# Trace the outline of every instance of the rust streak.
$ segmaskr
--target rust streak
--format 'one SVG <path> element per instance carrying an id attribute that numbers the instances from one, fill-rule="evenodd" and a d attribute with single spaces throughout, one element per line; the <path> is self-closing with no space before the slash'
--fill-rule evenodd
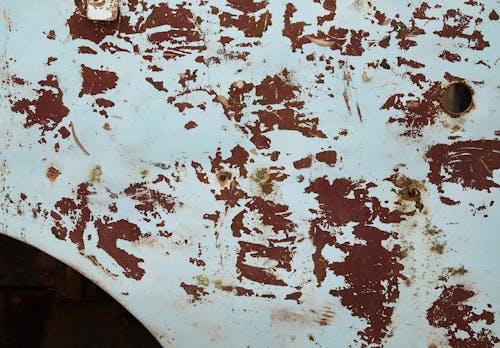
<path id="1" fill-rule="evenodd" d="M 88 156 L 90 156 L 90 154 L 84 147 L 80 141 L 77 135 L 76 134 L 73 123 L 71 122 L 70 121 L 70 126 L 73 137 L 75 141 L 75 142 L 82 151 Z"/>

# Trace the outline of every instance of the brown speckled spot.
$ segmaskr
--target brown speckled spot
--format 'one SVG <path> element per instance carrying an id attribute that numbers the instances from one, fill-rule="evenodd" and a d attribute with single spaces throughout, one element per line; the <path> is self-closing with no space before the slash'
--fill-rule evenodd
<path id="1" fill-rule="evenodd" d="M 46 174 L 47 178 L 52 182 L 53 182 L 56 180 L 60 173 L 60 171 L 56 168 L 52 166 L 47 169 Z"/>

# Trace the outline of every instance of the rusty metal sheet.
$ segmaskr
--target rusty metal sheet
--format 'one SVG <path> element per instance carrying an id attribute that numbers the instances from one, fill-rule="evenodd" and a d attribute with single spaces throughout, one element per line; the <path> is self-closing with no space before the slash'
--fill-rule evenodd
<path id="1" fill-rule="evenodd" d="M 35 246 L 81 271 L 129 309 L 164 346 L 301 347 L 496 347 L 499 342 L 500 279 L 498 200 L 500 156 L 498 104 L 498 1 L 266 1 L 180 1 L 138 0 L 122 1 L 115 21 L 91 21 L 83 1 L 2 0 L 0 33 L 1 211 L 1 232 Z"/>

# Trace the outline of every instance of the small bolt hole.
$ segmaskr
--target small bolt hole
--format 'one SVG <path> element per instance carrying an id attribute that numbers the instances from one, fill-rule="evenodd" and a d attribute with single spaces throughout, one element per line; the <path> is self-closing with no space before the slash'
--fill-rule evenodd
<path id="1" fill-rule="evenodd" d="M 232 176 L 230 172 L 222 171 L 218 173 L 216 177 L 219 183 L 222 187 L 226 186 L 227 183 L 231 180 Z"/>
<path id="2" fill-rule="evenodd" d="M 446 112 L 453 116 L 458 116 L 463 113 L 467 111 L 471 108 L 473 101 L 472 95 L 472 91 L 469 86 L 462 82 L 458 82 L 450 85 L 446 88 L 443 94 L 442 101 L 442 106 Z"/>

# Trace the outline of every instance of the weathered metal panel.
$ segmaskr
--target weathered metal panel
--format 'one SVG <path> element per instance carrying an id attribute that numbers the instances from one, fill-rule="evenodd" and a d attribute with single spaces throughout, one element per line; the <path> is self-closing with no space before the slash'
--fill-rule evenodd
<path id="1" fill-rule="evenodd" d="M 497 202 L 500 160 L 498 105 L 498 1 L 489 1 L 243 1 L 122 1 L 117 21 L 89 21 L 83 1 L 0 0 L 1 95 L 2 232 L 31 244 L 76 268 L 114 296 L 142 321 L 165 346 L 477 347 L 493 347 L 499 343 L 499 323 L 494 319 L 500 305 Z M 444 93 L 451 83 L 464 88 Z M 450 104 L 442 95 L 464 102 Z"/>

